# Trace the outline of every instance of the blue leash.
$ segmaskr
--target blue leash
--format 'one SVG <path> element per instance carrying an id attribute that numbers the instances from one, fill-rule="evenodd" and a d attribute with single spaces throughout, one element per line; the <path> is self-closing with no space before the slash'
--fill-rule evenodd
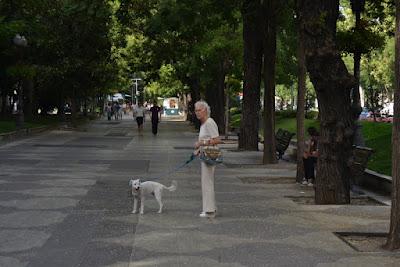
<path id="1" fill-rule="evenodd" d="M 192 154 L 191 154 L 190 158 L 184 163 L 181 165 L 180 165 L 172 170 L 168 172 L 164 175 L 162 176 L 167 176 L 181 169 L 193 161 L 196 157 L 196 155 Z M 152 180 L 155 179 L 159 179 L 163 177 L 161 176 L 157 177 L 153 177 Z"/>

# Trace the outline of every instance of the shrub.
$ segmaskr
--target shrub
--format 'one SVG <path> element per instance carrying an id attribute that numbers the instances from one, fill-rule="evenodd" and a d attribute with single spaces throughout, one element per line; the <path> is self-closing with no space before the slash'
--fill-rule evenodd
<path id="1" fill-rule="evenodd" d="M 306 111 L 305 118 L 308 119 L 317 119 L 318 117 L 319 112 L 317 111 L 308 111 L 307 113 Z"/>
<path id="2" fill-rule="evenodd" d="M 275 114 L 276 117 L 285 118 L 296 118 L 296 110 L 279 110 L 281 111 L 276 111 Z"/>

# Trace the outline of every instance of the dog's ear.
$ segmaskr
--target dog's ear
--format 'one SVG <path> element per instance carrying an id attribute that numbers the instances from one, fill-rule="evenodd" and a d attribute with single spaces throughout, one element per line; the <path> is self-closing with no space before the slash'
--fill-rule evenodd
<path id="1" fill-rule="evenodd" d="M 130 178 L 129 185 L 132 186 L 133 180 L 131 179 Z"/>

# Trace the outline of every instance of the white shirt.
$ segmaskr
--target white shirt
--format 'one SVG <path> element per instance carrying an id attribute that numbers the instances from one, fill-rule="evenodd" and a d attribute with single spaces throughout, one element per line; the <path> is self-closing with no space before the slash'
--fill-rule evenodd
<path id="1" fill-rule="evenodd" d="M 219 137 L 218 127 L 214 120 L 211 118 L 209 118 L 201 125 L 199 135 L 199 141 L 206 139 L 210 139 Z"/>
<path id="2" fill-rule="evenodd" d="M 144 117 L 144 113 L 145 109 L 144 107 L 136 107 L 135 109 L 135 113 L 136 117 Z"/>

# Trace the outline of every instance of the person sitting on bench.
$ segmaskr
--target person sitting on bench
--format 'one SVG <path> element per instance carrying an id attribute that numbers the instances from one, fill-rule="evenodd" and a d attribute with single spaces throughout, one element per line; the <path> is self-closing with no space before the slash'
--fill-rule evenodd
<path id="1" fill-rule="evenodd" d="M 310 137 L 310 140 L 306 142 L 306 148 L 303 157 L 304 170 L 305 176 L 302 182 L 303 185 L 313 186 L 314 185 L 315 175 L 315 164 L 317 163 L 318 151 L 318 142 L 319 134 L 317 130 L 313 127 L 308 127 L 307 131 Z"/>

